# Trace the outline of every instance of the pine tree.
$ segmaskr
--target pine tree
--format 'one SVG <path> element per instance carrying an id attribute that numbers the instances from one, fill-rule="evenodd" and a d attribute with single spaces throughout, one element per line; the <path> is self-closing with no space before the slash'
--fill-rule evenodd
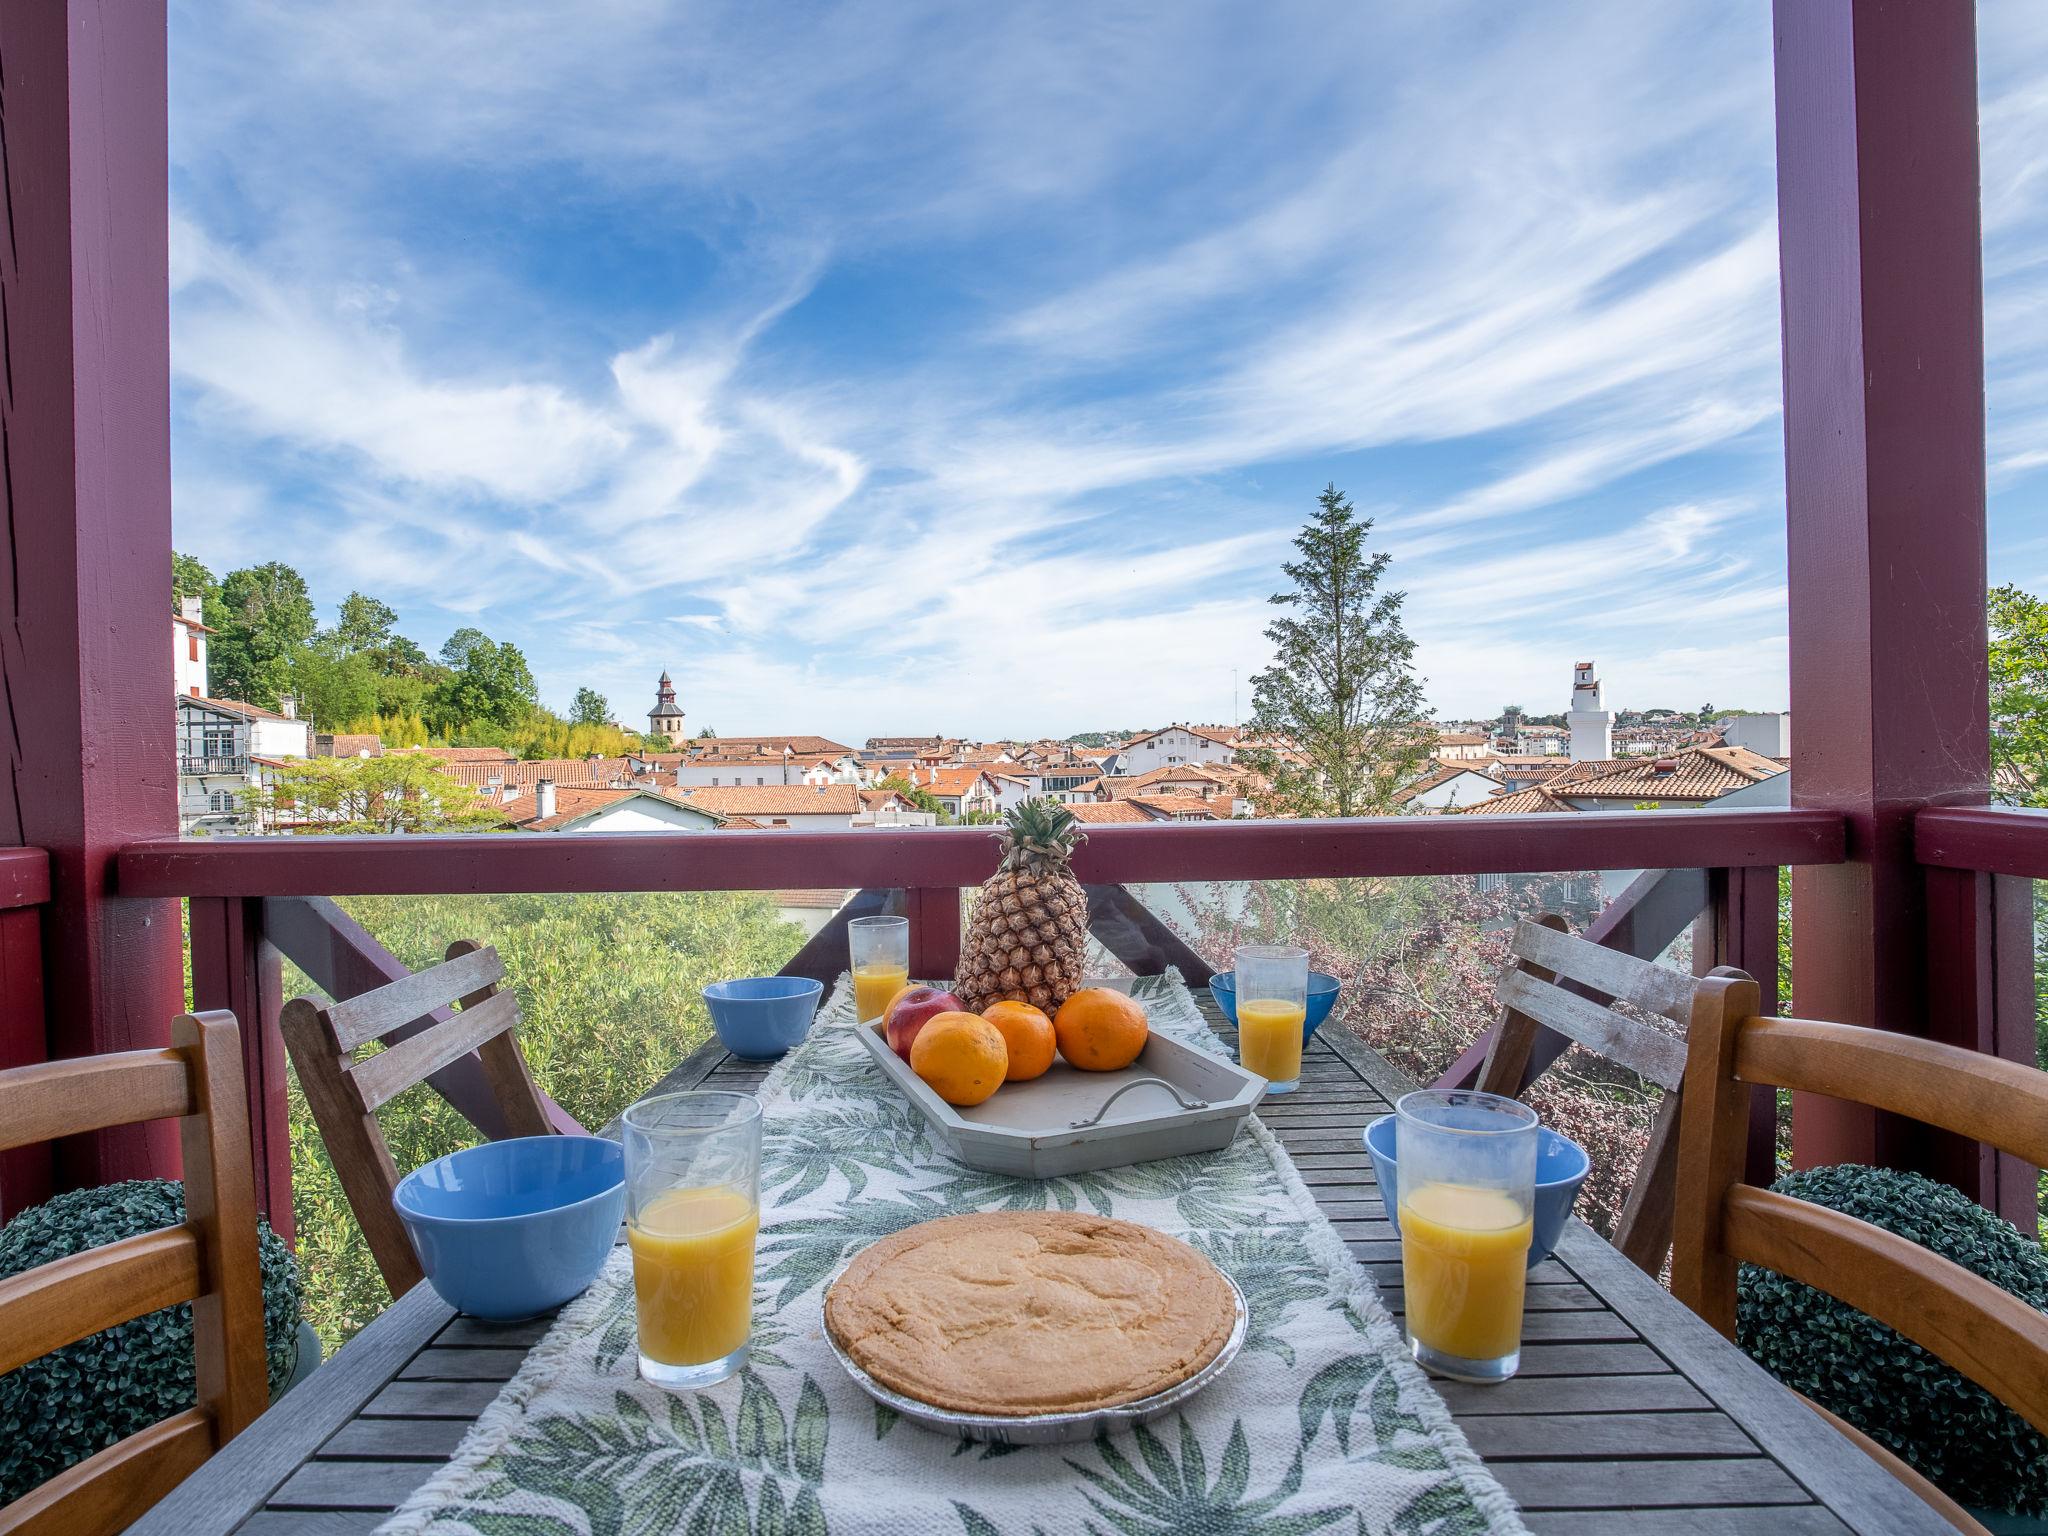
<path id="1" fill-rule="evenodd" d="M 1413 669 L 1414 645 L 1401 622 L 1405 592 L 1378 590 L 1392 556 L 1364 550 L 1372 519 L 1359 519 L 1350 503 L 1332 484 L 1320 495 L 1318 511 L 1294 541 L 1301 558 L 1282 567 L 1294 586 L 1270 600 L 1289 611 L 1265 629 L 1276 651 L 1271 665 L 1253 678 L 1252 746 L 1240 754 L 1241 762 L 1266 776 L 1271 788 L 1259 796 L 1260 811 L 1279 815 L 1350 816 L 1384 813 L 1392 808 L 1394 794 L 1425 762 L 1431 741 L 1421 684 Z"/>

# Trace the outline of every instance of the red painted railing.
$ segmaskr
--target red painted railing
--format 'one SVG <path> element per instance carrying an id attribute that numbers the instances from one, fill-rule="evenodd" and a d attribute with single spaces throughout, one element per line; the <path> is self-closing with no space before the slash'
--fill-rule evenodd
<path id="1" fill-rule="evenodd" d="M 827 832 L 351 838 L 221 838 L 143 843 L 123 850 L 116 867 L 121 895 L 189 897 L 196 1005 L 231 1008 L 243 1023 L 261 1197 L 275 1224 L 289 1225 L 289 1158 L 282 1045 L 276 1034 L 280 958 L 265 923 L 303 920 L 286 898 L 363 895 L 749 890 L 822 887 L 900 890 L 912 925 L 912 969 L 920 975 L 949 975 L 958 956 L 960 889 L 979 884 L 993 868 L 994 851 L 987 828 Z M 1702 871 L 1679 927 L 1707 900 L 1744 888 L 1742 871 L 1772 873 L 1780 865 L 1836 863 L 1844 857 L 1843 823 L 1830 813 L 1783 810 L 1704 810 L 1532 818 L 1411 817 L 1348 821 L 1260 821 L 1096 827 L 1073 863 L 1080 879 L 1094 888 L 1139 883 L 1675 868 Z M 1721 912 L 1709 914 L 1711 933 L 1748 932 Z M 1725 946 L 1715 958 L 1742 965 L 1758 957 Z"/>
<path id="2" fill-rule="evenodd" d="M 49 858 L 44 850 L 35 848 L 0 848 L 0 1070 L 47 1060 L 47 1029 L 44 1006 L 40 907 L 49 901 L 51 892 Z M 51 1188 L 51 1148 L 38 1144 L 0 1153 L 0 1221 L 47 1197 Z"/>

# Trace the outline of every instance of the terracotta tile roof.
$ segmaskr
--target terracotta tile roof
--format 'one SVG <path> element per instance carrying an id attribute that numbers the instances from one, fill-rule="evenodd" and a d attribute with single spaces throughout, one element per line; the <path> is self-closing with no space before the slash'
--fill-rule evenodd
<path id="1" fill-rule="evenodd" d="M 526 831 L 553 831 L 630 799 L 642 798 L 674 804 L 673 798 L 643 789 L 579 786 L 557 787 L 555 794 L 555 814 L 544 819 L 538 817 L 537 795 L 530 791 L 492 807 L 512 826 Z M 706 815 L 719 820 L 716 812 L 707 807 L 695 807 Z"/>
<path id="2" fill-rule="evenodd" d="M 835 758 L 852 754 L 852 748 L 819 735 L 765 735 L 761 736 L 726 736 L 702 739 L 701 744 L 706 753 L 714 752 L 722 756 L 748 756 L 779 755 L 786 751 L 802 756 L 827 756 Z"/>
<path id="3" fill-rule="evenodd" d="M 1125 797 L 1124 803 L 1132 804 L 1158 820 L 1217 820 L 1228 819 L 1227 814 L 1219 816 L 1215 802 L 1196 797 L 1161 794 L 1163 795 L 1133 795 Z"/>
<path id="4" fill-rule="evenodd" d="M 1443 732 L 1438 734 L 1436 740 L 1441 745 L 1485 746 L 1492 740 L 1488 735 L 1479 733 Z"/>
<path id="5" fill-rule="evenodd" d="M 685 786 L 662 793 L 686 804 L 709 808 L 723 815 L 736 815 L 756 820 L 795 815 L 854 815 L 862 809 L 861 793 L 856 785 L 832 784 L 822 786 L 792 785 L 695 787 Z"/>
<path id="6" fill-rule="evenodd" d="M 1078 821 L 1088 824 L 1130 823 L 1148 823 L 1154 820 L 1136 805 L 1127 800 L 1104 802 L 1088 802 L 1069 805 Z"/>
<path id="7" fill-rule="evenodd" d="M 302 719 L 294 719 L 275 711 L 237 701 L 187 695 L 173 695 L 180 704 L 197 704 L 254 719 L 263 719 L 302 724 L 308 723 Z"/>
<path id="8" fill-rule="evenodd" d="M 827 889 L 823 890 L 779 890 L 771 893 L 773 903 L 780 908 L 837 911 L 855 892 L 850 889 Z"/>
<path id="9" fill-rule="evenodd" d="M 1514 815 L 1556 813 L 1575 813 L 1577 809 L 1543 786 L 1533 786 L 1526 789 L 1496 795 L 1484 801 L 1450 812 L 1459 815 Z"/>
<path id="10" fill-rule="evenodd" d="M 528 761 L 512 760 L 443 762 L 440 766 L 442 772 L 462 783 L 481 788 L 495 781 L 518 787 L 530 787 L 543 778 L 552 779 L 558 786 L 607 787 L 626 787 L 628 772 L 624 758 L 601 758 L 594 760 L 578 758 Z"/>
<path id="11" fill-rule="evenodd" d="M 314 736 L 313 755 L 349 758 L 355 758 L 366 754 L 373 757 L 384 755 L 384 748 L 380 737 L 374 733 L 321 733 Z"/>
<path id="12" fill-rule="evenodd" d="M 1245 733 L 1240 727 L 1185 724 L 1176 722 L 1167 726 L 1133 736 L 1126 744 L 1127 748 L 1160 736 L 1171 730 L 1182 730 L 1198 738 L 1229 747 L 1236 747 L 1244 737 Z"/>
<path id="13" fill-rule="evenodd" d="M 1163 766 L 1135 776 L 1110 776 L 1099 780 L 1099 785 L 1115 799 L 1147 792 L 1152 786 L 1164 784 L 1201 784 L 1209 786 L 1212 793 L 1234 789 L 1242 777 L 1239 773 L 1208 764 L 1195 763 Z"/>
<path id="14" fill-rule="evenodd" d="M 959 798 L 969 793 L 977 781 L 990 776 L 986 770 L 978 765 L 934 767 L 922 787 L 932 794 L 942 798 Z"/>
<path id="15" fill-rule="evenodd" d="M 1392 798 L 1395 803 L 1404 803 L 1451 780 L 1468 773 L 1483 779 L 1491 777 L 1481 771 L 1477 765 L 1465 763 L 1447 763 L 1431 771 L 1395 792 Z"/>
<path id="16" fill-rule="evenodd" d="M 173 612 L 171 616 L 174 622 L 189 629 L 207 633 L 219 633 L 216 629 L 201 622 L 193 620 L 177 612 Z"/>
<path id="17" fill-rule="evenodd" d="M 499 763 L 516 761 L 516 755 L 502 748 L 490 747 L 408 747 L 400 750 L 450 763 L 494 762 Z"/>
<path id="18" fill-rule="evenodd" d="M 915 809 L 914 803 L 900 792 L 892 789 L 861 789 L 859 793 L 862 806 L 869 811 L 893 805 L 897 805 L 907 809 Z"/>
<path id="19" fill-rule="evenodd" d="M 1740 747 L 1694 747 L 1669 757 L 1642 756 L 1619 760 L 1601 772 L 1563 775 L 1549 781 L 1546 788 L 1575 798 L 1710 801 L 1739 788 L 1776 776 L 1786 769 L 1772 759 Z"/>

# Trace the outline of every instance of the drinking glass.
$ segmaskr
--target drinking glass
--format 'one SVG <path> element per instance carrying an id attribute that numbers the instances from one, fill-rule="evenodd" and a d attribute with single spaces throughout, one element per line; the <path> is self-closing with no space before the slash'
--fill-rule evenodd
<path id="1" fill-rule="evenodd" d="M 853 919 L 848 926 L 857 1023 L 879 1018 L 890 999 L 908 982 L 909 923 L 905 916 L 878 916 Z"/>
<path id="2" fill-rule="evenodd" d="M 658 1096 L 634 1103 L 623 1115 L 628 1227 L 637 1307 L 639 1364 L 642 1379 L 671 1390 L 697 1389 L 724 1380 L 743 1366 L 748 1354 L 759 1194 L 762 1111 L 752 1095 L 700 1090 Z"/>
<path id="3" fill-rule="evenodd" d="M 1240 1062 L 1246 1069 L 1268 1079 L 1266 1095 L 1288 1094 L 1298 1089 L 1302 1057 L 1309 955 L 1305 949 L 1285 946 L 1253 945 L 1236 947 L 1234 961 Z"/>
<path id="4" fill-rule="evenodd" d="M 1535 1112 L 1516 1100 L 1477 1091 L 1426 1090 L 1405 1095 L 1396 1103 L 1396 1156 L 1406 1327 L 1412 1354 L 1427 1369 L 1455 1379 L 1485 1384 L 1505 1381 L 1518 1369 L 1527 1256 L 1532 1237 L 1534 1184 L 1539 1122 Z"/>

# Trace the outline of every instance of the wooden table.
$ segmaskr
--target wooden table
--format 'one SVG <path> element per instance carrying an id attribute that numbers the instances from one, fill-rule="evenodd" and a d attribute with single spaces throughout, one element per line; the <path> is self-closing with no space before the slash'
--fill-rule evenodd
<path id="1" fill-rule="evenodd" d="M 1520 1375 L 1495 1388 L 1436 1383 L 1472 1444 L 1522 1507 L 1531 1530 L 1582 1536 L 1741 1533 L 1949 1533 L 1919 1500 L 1590 1230 L 1574 1221 L 1556 1256 L 1532 1271 Z M 132 1529 L 153 1536 L 232 1531 L 337 1536 L 368 1532 L 448 1458 L 548 1324 L 492 1326 L 457 1317 L 423 1284 L 402 1298 Z M 1305 1056 L 1301 1090 L 1260 1110 L 1353 1252 L 1372 1270 L 1392 1311 L 1402 1310 L 1399 1244 L 1390 1231 L 1359 1131 L 1408 1086 L 1375 1054 L 1344 1032 L 1321 1032 Z M 657 1092 L 701 1085 L 753 1090 L 767 1067 L 735 1060 L 713 1042 L 668 1075 Z M 1196 995 L 1212 1026 L 1231 1035 L 1205 994 Z"/>

